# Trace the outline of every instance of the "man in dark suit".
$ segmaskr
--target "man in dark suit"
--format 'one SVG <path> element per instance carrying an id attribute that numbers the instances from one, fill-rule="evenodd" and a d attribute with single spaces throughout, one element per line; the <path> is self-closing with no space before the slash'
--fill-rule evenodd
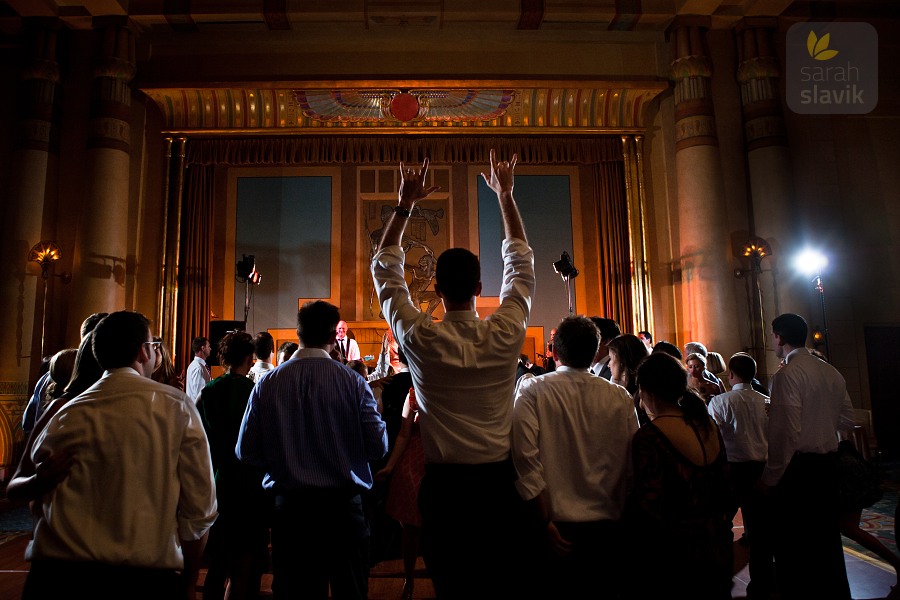
<path id="1" fill-rule="evenodd" d="M 612 375 L 609 365 L 609 354 L 608 345 L 613 339 L 621 334 L 619 326 L 615 321 L 611 319 L 595 316 L 590 318 L 600 332 L 600 342 L 598 351 L 590 368 L 590 372 L 605 379 L 610 380 Z"/>

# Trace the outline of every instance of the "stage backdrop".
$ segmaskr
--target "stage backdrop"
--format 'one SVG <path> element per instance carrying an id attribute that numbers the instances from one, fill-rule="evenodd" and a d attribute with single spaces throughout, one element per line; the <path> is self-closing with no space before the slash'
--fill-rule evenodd
<path id="1" fill-rule="evenodd" d="M 253 287 L 247 327 L 251 333 L 267 329 L 296 327 L 298 298 L 329 298 L 331 294 L 332 244 L 340 241 L 332 239 L 332 178 L 325 176 L 297 177 L 242 177 L 238 179 L 235 238 L 235 262 L 245 255 L 255 255 L 257 269 L 262 276 L 261 284 Z M 234 314 L 236 319 L 243 319 L 246 289 L 243 283 L 236 280 L 234 290 Z"/>

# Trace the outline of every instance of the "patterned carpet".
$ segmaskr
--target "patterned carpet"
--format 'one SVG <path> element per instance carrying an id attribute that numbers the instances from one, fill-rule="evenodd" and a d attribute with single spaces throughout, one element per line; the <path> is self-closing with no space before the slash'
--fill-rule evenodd
<path id="1" fill-rule="evenodd" d="M 894 521 L 895 513 L 900 495 L 900 462 L 885 462 L 880 465 L 884 495 L 881 501 L 863 511 L 860 528 L 878 538 L 887 547 L 895 553 L 898 553 L 898 546 L 895 536 Z M 858 553 L 873 559 L 881 560 L 877 555 L 844 537 L 844 545 Z"/>

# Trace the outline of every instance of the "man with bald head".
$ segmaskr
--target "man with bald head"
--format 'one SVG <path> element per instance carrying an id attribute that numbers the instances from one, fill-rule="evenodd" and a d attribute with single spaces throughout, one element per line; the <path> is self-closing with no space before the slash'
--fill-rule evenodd
<path id="1" fill-rule="evenodd" d="M 353 360 L 360 360 L 360 352 L 357 341 L 347 336 L 348 330 L 347 322 L 341 320 L 338 324 L 336 331 L 336 348 L 340 354 L 342 362 L 346 363 Z"/>

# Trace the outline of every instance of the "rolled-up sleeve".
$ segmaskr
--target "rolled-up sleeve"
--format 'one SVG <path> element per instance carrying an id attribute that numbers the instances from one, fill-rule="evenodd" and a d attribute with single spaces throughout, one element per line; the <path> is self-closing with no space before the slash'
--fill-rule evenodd
<path id="1" fill-rule="evenodd" d="M 542 463 L 539 456 L 540 452 L 538 445 L 540 426 L 536 411 L 535 398 L 528 392 L 534 380 L 523 382 L 521 388 L 517 393 L 513 412 L 512 435 L 512 456 L 514 465 L 518 475 L 516 487 L 523 500 L 530 500 L 538 496 L 546 487 Z"/>
<path id="2" fill-rule="evenodd" d="M 500 308 L 497 312 L 503 312 L 514 318 L 521 321 L 523 325 L 527 324 L 535 288 L 534 259 L 532 249 L 522 240 L 513 238 L 504 240 L 501 250 L 504 264 L 503 279 L 500 294 Z"/>

